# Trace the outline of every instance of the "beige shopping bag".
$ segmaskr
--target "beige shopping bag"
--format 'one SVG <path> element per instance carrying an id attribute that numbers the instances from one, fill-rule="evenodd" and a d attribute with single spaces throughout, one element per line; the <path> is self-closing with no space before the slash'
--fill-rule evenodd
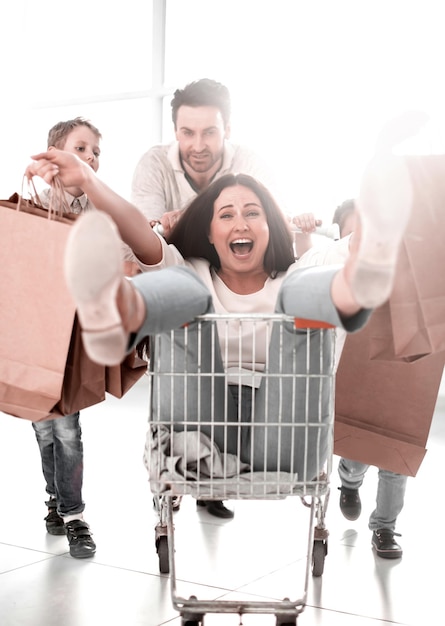
<path id="1" fill-rule="evenodd" d="M 0 203 L 0 328 L 0 410 L 19 417 L 35 420 L 46 418 L 61 397 L 62 387 L 75 314 L 75 307 L 65 284 L 63 273 L 63 256 L 68 233 L 73 220 L 68 216 L 55 215 L 32 202 L 16 196 Z"/>
<path id="2" fill-rule="evenodd" d="M 147 369 L 147 361 L 140 359 L 135 350 L 133 350 L 120 365 L 106 368 L 106 391 L 117 398 L 122 398 L 136 383 L 145 373 Z"/>
<path id="3" fill-rule="evenodd" d="M 437 352 L 445 351 L 445 279 L 443 274 L 445 266 L 445 155 L 406 157 L 414 192 L 413 211 L 400 251 L 395 284 L 388 305 L 390 323 L 388 327 L 380 326 L 379 333 L 371 341 L 371 358 L 392 359 L 396 358 L 412 361 Z"/>
<path id="4" fill-rule="evenodd" d="M 437 352 L 412 361 L 399 359 L 393 360 L 369 359 L 370 341 L 378 332 L 383 316 L 373 315 L 366 327 L 357 333 L 347 336 L 336 377 L 335 423 L 334 434 L 334 452 L 338 455 L 405 475 L 415 476 L 426 454 L 426 445 L 440 385 L 445 362 L 445 352 Z M 387 318 L 385 331 L 389 327 Z"/>

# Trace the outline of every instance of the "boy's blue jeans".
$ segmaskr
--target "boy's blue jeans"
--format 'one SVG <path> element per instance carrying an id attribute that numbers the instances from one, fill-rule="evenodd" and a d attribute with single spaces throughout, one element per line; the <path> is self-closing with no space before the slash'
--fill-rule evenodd
<path id="1" fill-rule="evenodd" d="M 83 448 L 79 412 L 69 415 L 40 422 L 33 422 L 33 426 L 40 451 L 42 463 L 42 468 L 46 484 L 46 493 L 56 498 L 58 514 L 62 517 L 83 512 L 85 506 L 82 500 L 83 468 Z"/>
<path id="2" fill-rule="evenodd" d="M 376 507 L 370 516 L 368 525 L 370 530 L 385 529 L 395 530 L 397 518 L 403 508 L 405 491 L 407 482 L 407 476 L 397 474 L 387 470 L 378 469 L 378 486 L 376 500 Z M 338 470 L 342 486 L 352 489 L 359 489 L 363 482 L 365 474 L 370 466 L 363 463 L 343 458 L 341 458 L 339 463 Z"/>

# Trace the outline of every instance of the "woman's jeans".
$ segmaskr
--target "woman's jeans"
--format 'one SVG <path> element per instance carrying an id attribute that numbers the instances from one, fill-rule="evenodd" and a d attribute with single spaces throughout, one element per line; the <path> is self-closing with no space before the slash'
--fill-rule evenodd
<path id="1" fill-rule="evenodd" d="M 329 375 L 332 365 L 332 333 L 311 330 L 309 343 L 306 330 L 297 332 L 292 323 L 285 323 L 282 330 L 275 324 L 270 337 L 267 371 L 258 389 L 251 393 L 252 411 L 237 410 L 246 402 L 237 404 L 228 389 L 221 357 L 218 338 L 211 323 L 198 324 L 192 321 L 196 316 L 213 312 L 211 293 L 192 269 L 176 267 L 160 271 L 136 276 L 132 281 L 144 297 L 148 313 L 145 322 L 134 343 L 149 335 L 160 334 L 160 345 L 156 360 L 156 372 L 161 373 L 154 385 L 154 405 L 159 408 L 159 414 L 153 416 L 153 420 L 174 424 L 175 430 L 183 430 L 189 422 L 195 422 L 189 429 L 200 430 L 212 438 L 221 451 L 235 454 L 255 471 L 283 471 L 297 474 L 300 481 L 312 480 L 322 469 L 326 459 L 332 426 L 332 381 Z M 337 268 L 311 268 L 292 273 L 283 281 L 275 308 L 275 312 L 307 319 L 315 319 L 342 326 L 330 297 L 330 285 Z M 174 373 L 188 372 L 182 376 L 168 375 Z M 213 372 L 212 377 L 200 374 Z"/>
<path id="2" fill-rule="evenodd" d="M 83 512 L 85 507 L 82 498 L 83 468 L 83 445 L 81 437 L 81 429 L 78 411 L 73 414 L 44 421 L 32 423 L 41 454 L 42 468 L 46 484 L 46 492 L 51 496 L 56 498 L 58 512 L 62 517 Z"/>
<path id="3" fill-rule="evenodd" d="M 378 486 L 376 500 L 376 508 L 371 514 L 369 520 L 369 530 L 386 529 L 395 530 L 396 522 L 398 516 L 403 508 L 405 491 L 407 482 L 407 476 L 397 474 L 387 470 L 378 469 Z M 342 486 L 352 489 L 359 489 L 362 484 L 369 465 L 343 458 L 341 458 L 339 463 L 338 470 Z"/>

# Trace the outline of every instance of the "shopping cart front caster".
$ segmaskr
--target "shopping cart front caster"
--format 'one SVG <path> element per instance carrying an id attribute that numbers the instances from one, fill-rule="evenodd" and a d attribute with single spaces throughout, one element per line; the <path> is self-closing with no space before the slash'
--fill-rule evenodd
<path id="1" fill-rule="evenodd" d="M 313 550 L 312 557 L 312 574 L 314 577 L 318 577 L 322 576 L 324 570 L 324 566 L 325 558 L 327 554 L 327 540 L 314 540 Z"/>
<path id="2" fill-rule="evenodd" d="M 156 548 L 159 560 L 159 570 L 161 574 L 169 574 L 170 569 L 169 566 L 169 559 L 168 540 L 168 536 L 161 536 L 156 539 Z"/>

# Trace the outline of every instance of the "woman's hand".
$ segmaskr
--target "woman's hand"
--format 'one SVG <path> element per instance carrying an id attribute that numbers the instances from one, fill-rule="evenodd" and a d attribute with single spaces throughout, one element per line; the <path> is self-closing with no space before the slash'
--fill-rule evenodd
<path id="1" fill-rule="evenodd" d="M 26 169 L 25 174 L 29 180 L 34 176 L 38 176 L 50 185 L 53 181 L 54 177 L 58 175 L 64 187 L 68 187 L 77 186 L 81 188 L 92 172 L 92 169 L 75 155 L 55 148 L 50 148 L 48 151 L 32 156 L 33 161 Z"/>

